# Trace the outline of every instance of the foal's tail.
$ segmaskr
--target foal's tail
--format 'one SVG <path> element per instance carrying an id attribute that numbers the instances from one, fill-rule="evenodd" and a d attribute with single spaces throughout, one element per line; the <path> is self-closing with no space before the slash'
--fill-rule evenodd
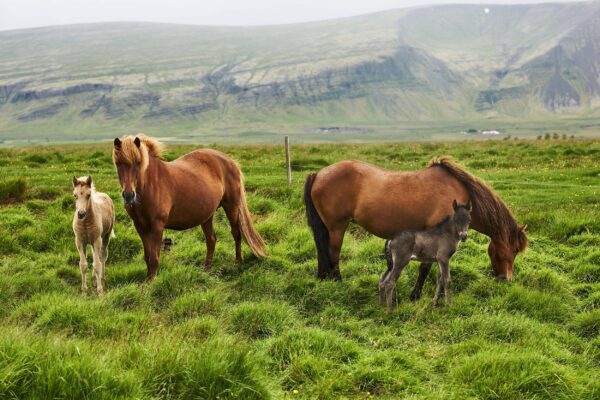
<path id="1" fill-rule="evenodd" d="M 262 257 L 266 257 L 267 253 L 266 249 L 266 245 L 264 241 L 253 225 L 250 213 L 248 207 L 245 194 L 244 180 L 240 170 L 240 200 L 238 208 L 239 208 L 239 218 L 238 223 L 244 239 L 256 256 Z"/>
<path id="2" fill-rule="evenodd" d="M 319 269 L 318 274 L 320 278 L 324 278 L 326 276 L 320 276 L 328 273 L 331 263 L 329 252 L 329 232 L 323 221 L 316 210 L 311 194 L 313 185 L 317 175 L 316 173 L 312 173 L 307 176 L 304 188 L 304 201 L 306 209 L 306 215 L 308 224 L 312 230 L 315 243 L 317 250 Z"/>

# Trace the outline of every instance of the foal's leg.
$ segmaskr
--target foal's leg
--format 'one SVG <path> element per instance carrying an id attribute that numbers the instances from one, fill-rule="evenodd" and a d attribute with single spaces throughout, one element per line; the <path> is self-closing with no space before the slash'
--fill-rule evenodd
<path id="1" fill-rule="evenodd" d="M 407 255 L 395 253 L 393 256 L 393 268 L 387 275 L 384 282 L 383 281 L 384 296 L 386 300 L 387 308 L 389 314 L 392 310 L 393 306 L 393 297 L 394 291 L 396 287 L 397 281 L 401 273 L 406 266 L 410 261 L 410 255 L 406 256 Z"/>
<path id="2" fill-rule="evenodd" d="M 240 230 L 239 221 L 239 208 L 227 205 L 223 207 L 230 224 L 231 228 L 231 233 L 233 237 L 235 242 L 236 262 L 242 262 L 242 254 L 241 249 L 242 235 Z"/>
<path id="3" fill-rule="evenodd" d="M 106 272 L 106 262 L 108 255 L 108 247 L 110 239 L 110 234 L 106 234 L 102 239 L 101 257 L 102 265 L 102 283 L 105 290 L 107 288 L 106 281 L 105 270 Z"/>
<path id="4" fill-rule="evenodd" d="M 444 290 L 445 296 L 445 302 L 448 306 L 450 302 L 450 284 L 449 267 L 448 260 L 442 260 L 438 259 L 438 262 L 440 273 L 438 280 L 436 292 L 433 301 L 435 306 L 439 303 L 439 299 L 441 295 L 442 290 Z"/>
<path id="5" fill-rule="evenodd" d="M 422 262 L 419 268 L 419 275 L 416 282 L 413 290 L 410 296 L 410 301 L 414 301 L 418 300 L 421 296 L 423 286 L 433 264 L 429 262 Z"/>
<path id="6" fill-rule="evenodd" d="M 446 305 L 450 305 L 450 300 L 451 294 L 450 289 L 451 281 L 449 265 L 449 260 L 446 260 L 439 263 L 442 267 L 443 274 L 444 278 L 444 283 L 445 303 Z"/>
<path id="7" fill-rule="evenodd" d="M 79 265 L 81 274 L 81 291 L 86 293 L 87 289 L 87 273 L 88 265 L 86 251 L 86 245 L 80 240 L 76 237 L 76 246 L 78 250 L 80 257 Z"/>
<path id="8" fill-rule="evenodd" d="M 386 240 L 384 247 L 384 252 L 386 260 L 387 269 L 381 276 L 379 283 L 379 300 L 381 305 L 385 305 L 384 283 L 388 275 L 393 268 L 393 258 L 391 253 L 391 249 L 389 248 L 390 240 Z"/>
<path id="9" fill-rule="evenodd" d="M 93 257 L 93 278 L 95 279 L 97 292 L 99 295 L 103 293 L 103 273 L 102 250 L 102 238 L 98 236 L 92 245 Z"/>
<path id="10" fill-rule="evenodd" d="M 216 234 L 214 230 L 213 221 L 212 215 L 208 220 L 201 225 L 203 231 L 205 236 L 206 242 L 207 251 L 205 261 L 205 270 L 208 271 L 211 269 L 213 256 L 217 238 L 216 239 Z"/>

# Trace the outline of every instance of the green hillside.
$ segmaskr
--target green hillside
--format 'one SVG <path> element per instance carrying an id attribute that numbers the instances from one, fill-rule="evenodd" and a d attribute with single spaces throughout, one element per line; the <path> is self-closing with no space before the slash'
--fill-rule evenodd
<path id="1" fill-rule="evenodd" d="M 600 2 L 526 5 L 448 5 L 395 10 L 356 17 L 310 23 L 261 27 L 213 27 L 142 23 L 106 23 L 43 28 L 0 32 L 0 139 L 5 144 L 52 141 L 98 140 L 112 137 L 116 133 L 141 131 L 186 141 L 199 139 L 224 142 L 273 141 L 282 133 L 290 133 L 303 140 L 402 139 L 456 138 L 464 129 L 495 129 L 522 135 L 557 130 L 563 133 L 594 134 L 597 129 L 600 56 Z M 328 127 L 341 128 L 332 136 Z"/>

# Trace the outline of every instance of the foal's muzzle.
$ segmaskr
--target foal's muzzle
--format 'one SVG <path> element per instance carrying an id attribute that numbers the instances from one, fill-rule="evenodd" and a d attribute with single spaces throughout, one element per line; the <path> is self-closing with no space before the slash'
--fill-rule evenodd
<path id="1" fill-rule="evenodd" d="M 126 204 L 131 205 L 135 202 L 136 193 L 132 191 L 133 192 L 127 192 L 123 191 L 122 194 L 123 199 Z"/>
<path id="2" fill-rule="evenodd" d="M 85 218 L 86 215 L 86 211 L 77 211 L 77 216 L 80 220 Z"/>
<path id="3" fill-rule="evenodd" d="M 463 242 L 467 240 L 468 234 L 465 232 L 461 232 L 460 234 L 459 232 L 459 237 L 462 242 L 463 240 Z"/>

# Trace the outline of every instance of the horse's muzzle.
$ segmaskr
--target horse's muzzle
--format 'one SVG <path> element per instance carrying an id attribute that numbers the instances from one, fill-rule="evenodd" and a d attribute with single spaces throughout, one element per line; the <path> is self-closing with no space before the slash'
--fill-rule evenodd
<path id="1" fill-rule="evenodd" d="M 460 240 L 464 242 L 465 241 L 467 240 L 468 234 L 466 233 L 460 233 L 459 236 Z"/>
<path id="2" fill-rule="evenodd" d="M 123 191 L 122 194 L 125 204 L 130 205 L 132 205 L 135 201 L 136 193 L 134 192 L 127 192 Z"/>
<path id="3" fill-rule="evenodd" d="M 77 216 L 79 220 L 84 219 L 86 215 L 86 211 L 77 211 Z"/>

